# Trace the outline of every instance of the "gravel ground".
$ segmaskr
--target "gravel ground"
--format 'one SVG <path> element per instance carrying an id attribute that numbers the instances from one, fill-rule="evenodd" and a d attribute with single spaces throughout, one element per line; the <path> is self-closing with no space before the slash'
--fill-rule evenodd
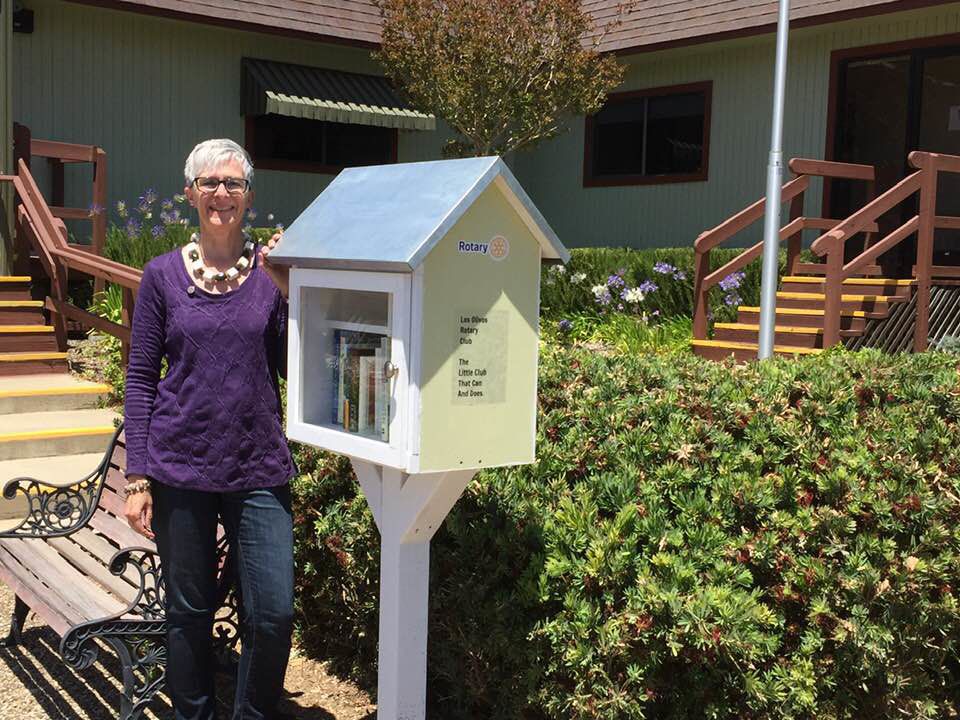
<path id="1" fill-rule="evenodd" d="M 58 652 L 59 638 L 31 614 L 26 623 L 23 646 L 15 648 L 0 648 L 0 720 L 116 720 L 121 689 L 119 664 L 111 649 L 101 651 L 98 662 L 83 672 L 77 672 L 65 665 Z M 300 720 L 374 720 L 375 708 L 368 696 L 352 685 L 328 674 L 323 664 L 306 658 L 295 650 L 286 677 L 286 696 L 281 710 Z M 144 716 L 145 720 L 169 720 L 173 715 L 168 698 L 163 694 L 153 701 Z M 13 605 L 13 594 L 0 583 L 0 637 L 5 637 Z M 229 717 L 232 689 L 226 680 L 219 688 L 221 717 Z"/>

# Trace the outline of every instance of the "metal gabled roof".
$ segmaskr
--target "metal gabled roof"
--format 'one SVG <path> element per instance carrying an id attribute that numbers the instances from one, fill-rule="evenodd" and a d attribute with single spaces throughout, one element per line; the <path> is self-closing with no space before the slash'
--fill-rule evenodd
<path id="1" fill-rule="evenodd" d="M 503 161 L 497 157 L 476 158 L 397 164 L 345 169 L 285 231 L 281 241 L 271 255 L 271 261 L 306 267 L 410 272 L 416 268 L 491 183 L 496 183 L 540 244 L 543 258 L 568 261 L 569 254 Z"/>

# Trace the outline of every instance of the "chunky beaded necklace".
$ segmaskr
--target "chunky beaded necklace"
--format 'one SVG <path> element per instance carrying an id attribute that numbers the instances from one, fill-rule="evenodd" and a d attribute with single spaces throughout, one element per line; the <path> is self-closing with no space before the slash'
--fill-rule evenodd
<path id="1" fill-rule="evenodd" d="M 191 269 L 195 277 L 207 283 L 230 281 L 236 280 L 251 264 L 255 245 L 248 233 L 244 232 L 245 242 L 241 255 L 234 266 L 225 271 L 219 271 L 209 270 L 204 266 L 198 242 L 199 238 L 197 233 L 193 233 L 186 247 L 187 254 L 191 262 Z"/>

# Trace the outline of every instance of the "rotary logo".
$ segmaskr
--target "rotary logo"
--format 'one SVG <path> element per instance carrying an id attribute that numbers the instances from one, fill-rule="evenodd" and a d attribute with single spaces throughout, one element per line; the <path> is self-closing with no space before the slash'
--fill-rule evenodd
<path id="1" fill-rule="evenodd" d="M 504 236 L 496 236 L 490 241 L 489 252 L 489 256 L 493 259 L 499 261 L 505 259 L 509 253 L 509 242 Z"/>

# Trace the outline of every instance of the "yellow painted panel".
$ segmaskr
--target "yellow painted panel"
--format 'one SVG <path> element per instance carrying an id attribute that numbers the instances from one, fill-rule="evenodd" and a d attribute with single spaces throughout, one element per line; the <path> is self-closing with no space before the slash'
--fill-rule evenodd
<path id="1" fill-rule="evenodd" d="M 420 470 L 424 472 L 520 464 L 534 461 L 539 270 L 540 254 L 538 243 L 495 186 L 490 186 L 428 256 L 424 264 L 423 347 L 421 374 L 421 427 Z"/>

